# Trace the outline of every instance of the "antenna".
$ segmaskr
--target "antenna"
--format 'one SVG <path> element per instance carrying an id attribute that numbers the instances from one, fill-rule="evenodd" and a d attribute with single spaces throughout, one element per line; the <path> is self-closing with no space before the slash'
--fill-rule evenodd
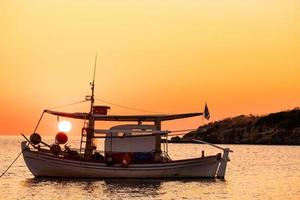
<path id="1" fill-rule="evenodd" d="M 93 86 L 95 82 L 96 69 L 97 63 L 97 53 L 96 51 L 95 60 L 94 69 L 93 82 Z"/>
<path id="2" fill-rule="evenodd" d="M 91 86 L 92 93 L 90 97 L 91 104 L 90 107 L 89 119 L 88 128 L 86 134 L 86 144 L 84 156 L 85 158 L 90 157 L 93 152 L 94 144 L 93 146 L 94 130 L 95 125 L 94 118 L 94 113 L 93 115 L 94 109 L 93 111 L 94 103 L 94 92 L 95 80 L 97 61 L 97 52 L 96 52 L 94 69 L 93 80 L 90 84 Z M 81 140 L 82 142 L 82 139 Z"/>
<path id="3" fill-rule="evenodd" d="M 94 98 L 94 92 L 95 78 L 96 73 L 97 61 L 97 53 L 96 51 L 95 61 L 94 68 L 93 81 L 90 83 L 92 92 L 91 99 L 91 105 L 90 110 L 91 114 L 93 112 Z"/>

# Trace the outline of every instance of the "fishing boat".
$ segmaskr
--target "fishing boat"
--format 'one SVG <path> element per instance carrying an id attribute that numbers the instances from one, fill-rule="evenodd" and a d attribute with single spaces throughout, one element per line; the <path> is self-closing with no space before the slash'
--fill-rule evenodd
<path id="1" fill-rule="evenodd" d="M 229 148 L 223 148 L 213 144 L 209 145 L 222 149 L 222 153 L 205 156 L 203 152 L 193 158 L 176 160 L 171 159 L 168 153 L 168 139 L 173 131 L 161 130 L 161 124 L 166 121 L 181 119 L 199 116 L 209 117 L 207 105 L 204 112 L 176 114 L 132 115 L 108 115 L 109 106 L 103 106 L 95 105 L 94 88 L 95 73 L 94 78 L 91 84 L 91 95 L 86 96 L 86 101 L 90 101 L 90 108 L 89 112 L 76 112 L 72 113 L 49 110 L 44 110 L 33 133 L 29 138 L 24 135 L 25 141 L 21 142 L 21 146 L 24 160 L 31 173 L 36 177 L 55 177 L 78 178 L 217 178 L 224 179 L 230 150 Z M 42 140 L 41 135 L 36 132 L 41 120 L 45 114 L 54 115 L 61 118 L 69 118 L 83 120 L 84 124 L 81 133 L 80 149 L 73 149 L 66 145 L 68 138 L 65 132 L 60 132 L 56 135 L 54 144 L 48 144 Z M 96 123 L 100 121 L 122 122 L 125 124 L 114 126 L 108 129 L 96 129 Z M 94 143 L 98 140 L 104 140 L 102 150 L 98 149 Z M 204 141 L 196 140 L 194 141 L 205 143 Z"/>

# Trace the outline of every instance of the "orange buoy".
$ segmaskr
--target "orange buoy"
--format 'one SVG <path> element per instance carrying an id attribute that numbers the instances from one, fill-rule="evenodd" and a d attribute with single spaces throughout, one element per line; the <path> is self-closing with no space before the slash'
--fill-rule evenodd
<path id="1" fill-rule="evenodd" d="M 125 153 L 123 156 L 121 163 L 121 166 L 126 167 L 128 167 L 131 161 L 131 157 L 129 153 Z"/>
<path id="2" fill-rule="evenodd" d="M 68 141 L 68 137 L 66 133 L 64 132 L 58 132 L 55 137 L 55 142 L 58 144 L 64 144 Z"/>

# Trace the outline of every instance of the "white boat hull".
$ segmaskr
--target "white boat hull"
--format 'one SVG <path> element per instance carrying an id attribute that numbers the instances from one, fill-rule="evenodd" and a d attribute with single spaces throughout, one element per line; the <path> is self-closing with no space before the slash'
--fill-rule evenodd
<path id="1" fill-rule="evenodd" d="M 122 167 L 121 165 L 117 164 L 110 166 L 104 163 L 81 161 L 68 159 L 37 151 L 32 151 L 26 146 L 26 142 L 22 142 L 23 156 L 26 164 L 33 175 L 37 177 L 41 176 L 44 177 L 57 177 L 80 178 L 215 178 L 218 174 L 218 170 L 223 160 L 220 156 L 216 155 L 198 158 L 158 163 L 144 164 L 131 164 L 127 167 Z"/>

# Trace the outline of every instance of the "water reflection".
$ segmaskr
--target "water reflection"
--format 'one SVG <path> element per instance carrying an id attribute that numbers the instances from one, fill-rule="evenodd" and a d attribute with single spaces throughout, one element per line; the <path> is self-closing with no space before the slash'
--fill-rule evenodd
<path id="1" fill-rule="evenodd" d="M 162 183 L 171 182 L 189 183 L 190 182 L 206 183 L 221 182 L 226 182 L 226 180 L 218 179 L 201 179 L 193 178 L 171 179 L 120 179 L 116 178 L 98 179 L 70 178 L 46 177 L 34 177 L 32 178 L 28 178 L 23 181 L 23 186 L 28 187 L 33 187 L 43 185 L 52 184 L 50 185 L 57 184 L 74 184 L 85 185 L 89 188 L 99 184 L 94 183 L 100 183 L 108 188 L 137 188 L 140 190 L 145 188 L 150 189 L 148 188 L 159 189 Z"/>
<path id="2" fill-rule="evenodd" d="M 56 185 L 60 185 L 58 184 L 65 185 L 72 184 L 85 185 L 90 188 L 90 187 L 94 187 L 92 186 L 96 183 L 100 181 L 97 179 L 74 179 L 70 178 L 46 177 L 34 177 L 32 178 L 28 178 L 23 182 L 23 186 L 28 187 L 36 187 L 42 185 L 49 185 L 47 184 Z"/>
<path id="3" fill-rule="evenodd" d="M 179 189 L 178 186 L 182 186 L 188 184 L 202 186 L 214 184 L 217 182 L 223 184 L 226 182 L 214 179 L 145 179 L 77 179 L 55 178 L 30 178 L 25 180 L 24 180 L 22 185 L 29 190 L 38 190 L 41 188 L 45 189 L 49 191 L 58 192 L 63 189 L 70 190 L 74 193 L 80 193 L 85 196 L 89 196 L 93 197 L 114 199 L 127 198 L 135 199 L 146 198 L 151 198 L 153 199 L 160 198 L 167 193 L 166 188 L 175 188 Z"/>
<path id="4" fill-rule="evenodd" d="M 54 199 L 57 197 L 61 198 L 64 197 L 68 199 L 72 196 L 72 199 L 95 198 L 100 199 L 104 198 L 103 192 L 104 180 L 88 179 L 79 179 L 57 178 L 42 178 L 30 178 L 23 181 L 22 184 L 23 188 L 30 193 L 37 193 L 38 197 L 43 197 L 51 194 L 51 198 L 47 199 Z"/>
<path id="5" fill-rule="evenodd" d="M 116 196 L 116 194 L 120 197 L 126 197 L 130 196 L 132 198 L 151 197 L 153 198 L 158 196 L 159 194 L 159 190 L 161 186 L 162 182 L 161 180 L 149 179 L 105 179 L 104 182 L 104 190 L 103 192 L 109 196 Z"/>

